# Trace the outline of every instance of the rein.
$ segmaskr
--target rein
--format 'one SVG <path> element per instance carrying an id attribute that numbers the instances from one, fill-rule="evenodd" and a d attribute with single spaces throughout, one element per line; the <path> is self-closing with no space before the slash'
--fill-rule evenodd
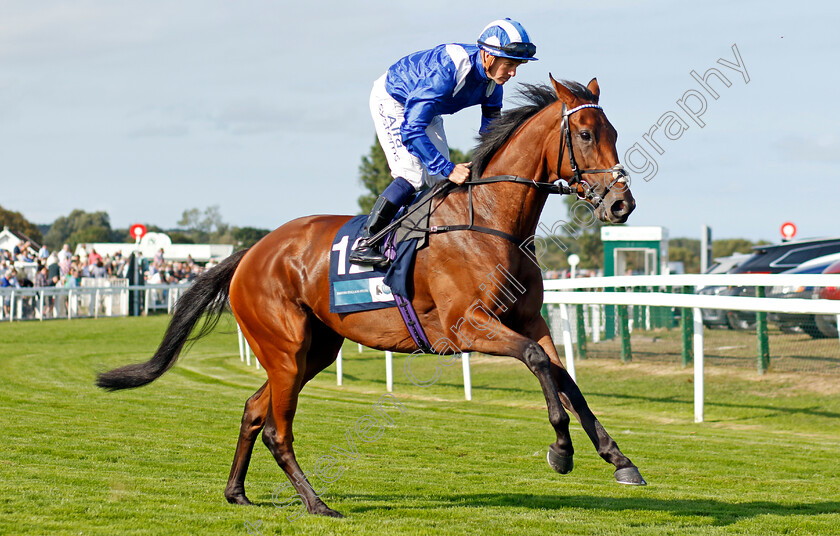
<path id="1" fill-rule="evenodd" d="M 474 231 L 501 237 L 520 247 L 522 240 L 511 234 L 495 229 L 474 225 L 472 190 L 474 186 L 504 182 L 511 182 L 536 188 L 549 194 L 567 195 L 575 192 L 579 199 L 587 200 L 596 208 L 600 206 L 614 184 L 624 184 L 628 182 L 629 175 L 620 163 L 608 169 L 578 169 L 574 155 L 569 117 L 582 109 L 591 108 L 602 110 L 602 107 L 596 104 L 584 104 L 567 110 L 565 102 L 562 107 L 562 117 L 563 143 L 559 151 L 556 172 L 559 179 L 564 150 L 563 145 L 568 149 L 570 167 L 573 175 L 566 185 L 549 182 L 541 182 L 513 175 L 501 175 L 466 181 L 463 185 L 467 187 L 469 212 L 469 224 L 434 226 L 427 228 L 412 227 L 411 230 L 433 233 L 441 233 L 455 231 Z M 423 205 L 421 204 L 414 207 L 388 225 L 368 240 L 369 245 L 378 243 Z M 600 196 L 584 178 L 583 174 L 600 174 L 612 174 L 613 180 Z M 435 185 L 436 192 L 432 196 L 433 198 L 460 186 L 446 180 Z M 571 188 L 577 185 L 583 185 L 584 192 L 581 194 L 578 188 Z"/>
<path id="2" fill-rule="evenodd" d="M 513 175 L 499 175 L 468 181 L 461 186 L 467 186 L 470 224 L 466 225 L 455 225 L 431 226 L 427 228 L 411 227 L 411 231 L 416 231 L 432 233 L 442 233 L 454 231 L 474 231 L 501 237 L 520 247 L 522 240 L 515 236 L 499 230 L 475 225 L 472 195 L 472 187 L 479 185 L 506 182 L 512 182 L 543 190 L 550 194 L 568 195 L 574 191 L 568 186 L 551 183 L 540 182 Z M 426 204 L 422 203 L 412 207 L 368 240 L 368 244 L 377 244 L 390 233 L 399 227 L 401 223 Z M 436 197 L 442 194 L 446 194 L 453 189 L 462 187 L 444 179 L 432 188 L 436 190 L 430 197 Z"/>
<path id="3" fill-rule="evenodd" d="M 572 193 L 570 186 L 541 182 L 512 175 L 498 175 L 470 181 L 463 183 L 467 187 L 469 214 L 469 225 L 462 225 L 432 226 L 427 230 L 431 233 L 440 233 L 454 231 L 475 231 L 501 237 L 518 246 L 523 242 L 520 238 L 500 230 L 474 225 L 474 216 L 472 190 L 475 185 L 490 184 L 504 182 L 510 182 L 536 188 L 550 194 L 568 195 Z M 447 181 L 452 187 L 456 184 Z"/>

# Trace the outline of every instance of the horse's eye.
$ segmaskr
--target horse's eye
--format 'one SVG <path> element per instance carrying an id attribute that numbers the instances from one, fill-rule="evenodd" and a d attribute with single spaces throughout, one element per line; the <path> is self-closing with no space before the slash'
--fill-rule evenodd
<path id="1" fill-rule="evenodd" d="M 584 141 L 590 141 L 591 139 L 591 135 L 589 131 L 581 131 L 579 134 L 580 138 Z"/>

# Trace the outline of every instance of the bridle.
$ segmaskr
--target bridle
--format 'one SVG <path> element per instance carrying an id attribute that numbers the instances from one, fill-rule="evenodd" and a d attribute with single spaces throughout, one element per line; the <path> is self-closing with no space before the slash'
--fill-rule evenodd
<path id="1" fill-rule="evenodd" d="M 524 184 L 545 191 L 550 194 L 568 194 L 575 193 L 579 199 L 590 201 L 595 209 L 602 204 L 613 185 L 618 184 L 625 185 L 629 183 L 629 175 L 622 164 L 618 164 L 608 169 L 578 169 L 574 155 L 569 117 L 582 109 L 591 108 L 602 110 L 602 107 L 596 104 L 584 104 L 567 110 L 565 102 L 562 107 L 562 139 L 558 154 L 556 173 L 559 179 L 565 146 L 568 152 L 568 157 L 572 175 L 571 179 L 567 180 L 567 186 L 550 182 L 541 182 L 512 175 L 502 175 L 467 181 L 464 185 L 471 191 L 471 186 L 475 185 L 502 182 L 512 182 Z M 600 174 L 612 174 L 611 182 L 606 176 L 605 180 L 608 184 L 602 193 L 598 194 L 595 189 L 582 175 L 587 174 Z M 580 188 L 571 188 L 582 184 L 582 193 Z"/>
<path id="2" fill-rule="evenodd" d="M 591 202 L 596 209 L 601 204 L 614 184 L 627 184 L 629 180 L 629 175 L 622 165 L 618 164 L 608 169 L 590 169 L 582 170 L 577 167 L 574 155 L 569 117 L 576 112 L 588 108 L 592 108 L 602 110 L 602 107 L 596 104 L 583 104 L 568 110 L 564 102 L 562 109 L 562 123 L 563 139 L 569 155 L 569 161 L 572 172 L 572 178 L 567 181 L 569 186 L 583 185 L 583 193 L 576 189 L 577 197 Z M 608 174 L 612 174 L 612 180 L 602 194 L 598 194 L 593 187 L 583 178 L 583 174 L 597 174 L 599 173 Z M 560 170 L 562 165 L 563 147 L 558 151 L 557 176 L 560 177 Z"/>
<path id="3" fill-rule="evenodd" d="M 501 175 L 466 181 L 462 186 L 467 187 L 469 214 L 469 225 L 453 225 L 433 226 L 427 229 L 414 228 L 414 230 L 435 233 L 443 233 L 453 231 L 474 231 L 499 236 L 515 244 L 520 245 L 520 238 L 498 230 L 475 225 L 472 194 L 473 186 L 503 182 L 511 182 L 525 185 L 547 193 L 565 195 L 574 193 L 581 199 L 589 202 L 596 208 L 601 205 L 613 185 L 618 184 L 627 185 L 630 176 L 620 163 L 608 169 L 579 169 L 575 161 L 569 117 L 582 109 L 591 108 L 602 110 L 602 107 L 596 104 L 584 104 L 567 110 L 565 102 L 562 107 L 562 139 L 558 154 L 556 173 L 559 180 L 565 146 L 568 151 L 572 177 L 568 180 L 566 185 L 553 182 L 542 182 L 513 175 Z M 599 174 L 612 174 L 612 180 L 600 195 L 583 177 L 584 174 Z M 417 206 L 405 213 L 368 240 L 369 244 L 377 243 L 398 226 L 411 214 L 421 207 Z M 436 192 L 433 196 L 456 189 L 458 186 L 445 179 L 433 187 Z M 574 186 L 582 185 L 583 192 Z"/>

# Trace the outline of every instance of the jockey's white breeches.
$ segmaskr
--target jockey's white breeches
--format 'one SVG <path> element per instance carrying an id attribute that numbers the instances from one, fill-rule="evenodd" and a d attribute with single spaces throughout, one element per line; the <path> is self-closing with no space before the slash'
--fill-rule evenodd
<path id="1" fill-rule="evenodd" d="M 429 175 L 428 171 L 418 158 L 410 153 L 401 142 L 400 127 L 404 120 L 404 106 L 397 101 L 387 93 L 385 82 L 387 74 L 374 81 L 370 97 L 370 108 L 379 142 L 384 151 L 393 177 L 402 177 L 418 190 L 424 186 L 431 186 L 447 178 L 442 175 Z M 443 126 L 443 119 L 437 115 L 426 129 L 426 133 L 433 144 L 444 157 L 449 159 L 449 150 Z"/>

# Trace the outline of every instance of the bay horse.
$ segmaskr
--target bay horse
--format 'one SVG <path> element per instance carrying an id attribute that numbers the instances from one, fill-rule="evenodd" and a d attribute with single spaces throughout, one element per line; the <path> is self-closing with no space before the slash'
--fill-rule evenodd
<path id="1" fill-rule="evenodd" d="M 469 212 L 475 226 L 497 232 L 455 232 L 430 235 L 428 246 L 417 253 L 413 278 L 413 305 L 430 341 L 447 341 L 433 346 L 440 353 L 465 351 L 513 357 L 523 362 L 539 381 L 547 404 L 549 421 L 556 433 L 556 441 L 549 446 L 547 457 L 552 468 L 563 475 L 573 469 L 573 451 L 567 410 L 577 417 L 602 459 L 615 466 L 615 479 L 624 484 L 646 484 L 635 465 L 622 452 L 591 411 L 580 390 L 561 363 L 541 312 L 543 293 L 541 270 L 520 244 L 535 233 L 549 190 L 562 180 L 584 200 L 600 221 L 623 223 L 636 205 L 615 148 L 617 133 L 598 104 L 600 89 L 595 78 L 587 86 L 550 77 L 552 86 L 525 84 L 522 94 L 527 104 L 504 113 L 480 139 L 472 166 L 474 186 L 456 188 L 438 202 L 429 225 L 463 224 Z M 267 375 L 267 382 L 247 400 L 225 496 L 230 503 L 250 504 L 243 484 L 258 433 L 310 513 L 342 518 L 317 495 L 295 459 L 292 424 L 303 385 L 335 360 L 345 338 L 374 349 L 410 353 L 418 349 L 395 307 L 340 315 L 330 312 L 328 271 L 332 239 L 350 216 L 320 215 L 300 218 L 282 225 L 248 250 L 236 253 L 199 277 L 181 297 L 158 350 L 148 362 L 124 366 L 98 375 L 97 385 L 110 391 L 146 385 L 172 367 L 186 342 L 208 333 L 228 305 Z M 507 305 L 486 295 L 486 274 L 499 265 L 512 277 L 497 283 L 496 294 L 517 295 L 517 299 Z M 495 318 L 500 322 L 491 338 L 483 328 Z M 203 329 L 190 339 L 191 332 L 204 316 Z M 462 316 L 472 307 L 470 323 Z M 448 339 L 457 327 L 457 342 Z M 473 306 L 484 297 L 481 309 Z"/>

